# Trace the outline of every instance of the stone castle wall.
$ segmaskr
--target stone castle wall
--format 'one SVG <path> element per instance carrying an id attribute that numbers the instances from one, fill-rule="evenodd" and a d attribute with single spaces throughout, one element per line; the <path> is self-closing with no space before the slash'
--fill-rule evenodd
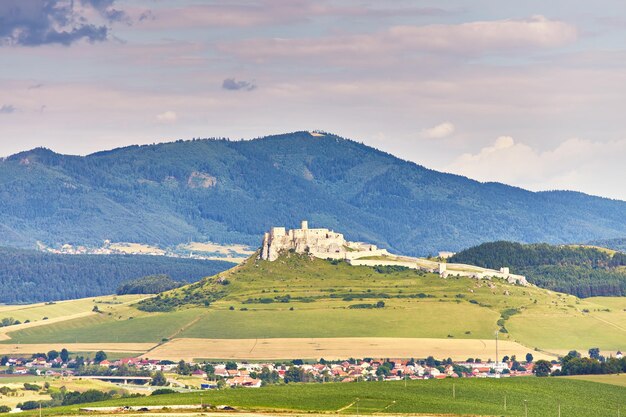
<path id="1" fill-rule="evenodd" d="M 264 234 L 260 257 L 264 260 L 275 261 L 281 252 L 292 250 L 298 253 L 307 253 L 318 258 L 343 259 L 352 259 L 365 256 L 381 256 L 389 253 L 383 249 L 379 249 L 374 245 L 365 243 L 345 241 L 344 235 L 325 228 L 317 228 L 309 229 L 307 221 L 303 221 L 300 229 L 287 229 L 283 227 L 274 227 L 268 232 Z"/>

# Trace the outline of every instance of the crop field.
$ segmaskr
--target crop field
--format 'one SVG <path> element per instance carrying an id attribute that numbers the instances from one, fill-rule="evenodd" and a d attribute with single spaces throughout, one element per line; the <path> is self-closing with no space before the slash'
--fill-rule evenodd
<path id="1" fill-rule="evenodd" d="M 538 346 L 544 349 L 558 349 L 567 346 L 571 349 L 575 349 L 586 352 L 589 348 L 598 347 L 607 353 L 613 353 L 626 345 L 626 297 L 595 297 L 586 300 L 578 306 L 578 311 L 539 307 L 520 315 L 513 316 L 509 321 L 507 327 L 516 340 L 520 340 L 529 346 Z"/>
<path id="2" fill-rule="evenodd" d="M 623 387 L 626 387 L 626 374 L 613 374 L 611 375 L 583 375 L 569 376 L 564 378 L 578 380 L 582 380 L 600 383 L 615 385 Z"/>
<path id="3" fill-rule="evenodd" d="M 104 296 L 64 301 L 60 301 L 52 303 L 42 303 L 27 305 L 0 305 L 0 319 L 6 317 L 11 317 L 22 322 L 29 320 L 32 322 L 41 320 L 45 317 L 49 319 L 64 317 L 91 311 L 94 305 L 98 305 L 101 310 L 105 310 L 105 306 L 113 306 L 130 303 L 146 297 L 145 295 L 126 295 L 122 296 Z"/>
<path id="4" fill-rule="evenodd" d="M 498 380 L 492 379 L 454 379 L 422 381 L 408 381 L 405 387 L 403 382 L 382 382 L 322 384 L 293 384 L 285 386 L 274 386 L 257 389 L 235 389 L 205 392 L 202 399 L 205 404 L 221 405 L 226 404 L 241 410 L 254 411 L 283 411 L 333 413 L 352 415 L 361 414 L 413 414 L 505 416 L 524 416 L 526 407 L 529 417 L 542 417 L 557 416 L 559 403 L 563 417 L 613 417 L 617 415 L 617 407 L 626 401 L 626 388 L 604 384 L 558 378 L 507 378 Z M 94 404 L 98 406 L 200 404 L 199 393 L 190 393 L 115 400 Z M 47 410 L 46 414 L 68 414 L 76 411 L 79 406 Z"/>
<path id="5" fill-rule="evenodd" d="M 169 313 L 148 314 L 133 309 L 121 315 L 115 315 L 99 314 L 45 326 L 26 329 L 10 333 L 11 343 L 25 344 L 46 342 L 51 343 L 92 343 L 96 342 L 109 343 L 156 343 L 174 336 L 189 323 L 194 321 L 199 314 L 204 313 L 199 309 L 190 309 Z"/>
<path id="6" fill-rule="evenodd" d="M 144 356 L 176 361 L 183 359 L 187 360 L 220 358 L 225 359 L 269 360 L 290 359 L 318 359 L 323 358 L 328 360 L 341 359 L 352 357 L 369 357 L 384 358 L 391 357 L 408 358 L 412 357 L 423 358 L 433 355 L 442 358 L 450 357 L 456 360 L 464 360 L 468 358 L 495 359 L 495 340 L 463 339 L 459 340 L 451 339 L 374 338 L 341 338 L 235 339 L 194 339 L 180 338 L 159 346 Z M 502 341 L 499 345 L 499 355 L 524 357 L 529 351 L 537 359 L 554 359 L 554 357 L 530 350 L 514 342 Z"/>

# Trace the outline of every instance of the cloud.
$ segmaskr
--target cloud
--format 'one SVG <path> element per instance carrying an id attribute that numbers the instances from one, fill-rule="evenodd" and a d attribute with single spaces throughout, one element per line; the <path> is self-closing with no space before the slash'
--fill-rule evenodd
<path id="1" fill-rule="evenodd" d="M 223 80 L 222 87 L 223 89 L 228 90 L 235 91 L 240 90 L 247 91 L 251 91 L 257 88 L 256 84 L 252 81 L 246 81 L 242 80 L 238 81 L 234 78 L 228 78 Z"/>
<path id="2" fill-rule="evenodd" d="M 0 107 L 0 114 L 8 114 L 13 113 L 17 110 L 16 109 L 13 105 L 8 104 L 10 105 L 5 104 Z"/>
<path id="3" fill-rule="evenodd" d="M 177 121 L 177 114 L 173 111 L 167 111 L 165 112 L 157 115 L 156 117 L 158 121 L 168 123 L 172 123 Z"/>
<path id="4" fill-rule="evenodd" d="M 417 26 L 394 26 L 377 33 L 340 35 L 317 38 L 304 38 L 298 39 L 288 38 L 250 39 L 219 44 L 218 48 L 223 52 L 250 59 L 264 61 L 268 59 L 321 58 L 337 59 L 345 62 L 358 57 L 370 60 L 373 56 L 379 59 L 395 55 L 405 59 L 413 54 L 442 54 L 450 56 L 469 57 L 493 54 L 508 54 L 527 49 L 539 49 L 559 47 L 574 41 L 577 37 L 576 27 L 561 21 L 551 20 L 543 16 L 533 16 L 527 19 L 515 20 L 511 19 L 491 21 L 480 21 L 457 24 L 444 24 Z"/>
<path id="5" fill-rule="evenodd" d="M 101 16 L 105 18 L 111 22 L 127 21 L 128 17 L 125 12 L 114 8 L 114 4 L 115 0 L 80 0 L 81 5 L 85 6 L 89 6 L 95 9 Z"/>
<path id="6" fill-rule="evenodd" d="M 369 18 L 377 20 L 383 18 L 415 16 L 438 16 L 450 14 L 449 11 L 436 7 L 373 7 L 361 5 L 338 6 L 328 1 L 320 0 L 259 0 L 240 2 L 222 0 L 202 5 L 200 1 L 196 4 L 177 7 L 162 7 L 153 10 L 148 13 L 141 13 L 138 17 L 138 21 L 147 21 L 146 25 L 156 28 L 224 27 L 237 28 L 287 24 L 300 24 L 311 20 L 317 17 L 356 18 Z"/>
<path id="7" fill-rule="evenodd" d="M 442 123 L 435 126 L 424 130 L 422 133 L 423 136 L 430 139 L 438 139 L 447 137 L 453 134 L 455 130 L 455 125 L 447 121 Z"/>
<path id="8" fill-rule="evenodd" d="M 488 146 L 484 147 L 477 152 L 464 154 L 455 159 L 446 169 L 481 181 L 497 181 L 535 190 L 556 189 L 571 189 L 574 183 L 579 190 L 593 194 L 625 199 L 621 189 L 615 187 L 613 180 L 626 176 L 626 167 L 621 160 L 626 151 L 626 139 L 613 141 L 602 142 L 576 138 L 565 140 L 551 150 L 538 150 L 524 143 L 518 142 L 509 136 L 501 136 Z"/>
<path id="9" fill-rule="evenodd" d="M 86 40 L 90 42 L 100 42 L 107 40 L 109 29 L 105 24 L 97 24 L 91 21 L 93 13 L 110 22 L 123 20 L 126 16 L 122 11 L 112 8 L 114 0 L 80 0 L 80 6 L 75 6 L 74 1 L 60 0 L 1 0 L 0 5 L 0 45 L 25 46 L 36 46 L 48 44 L 70 45 L 78 40 Z"/>

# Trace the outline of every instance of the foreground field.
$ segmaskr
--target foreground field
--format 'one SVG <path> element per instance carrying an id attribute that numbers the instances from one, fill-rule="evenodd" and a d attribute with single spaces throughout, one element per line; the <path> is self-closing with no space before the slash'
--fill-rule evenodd
<path id="1" fill-rule="evenodd" d="M 604 384 L 555 378 L 531 378 L 489 379 L 485 380 L 475 379 L 408 381 L 406 388 L 403 382 L 382 382 L 322 384 L 293 384 L 285 386 L 274 386 L 257 389 L 233 389 L 203 393 L 203 404 L 221 405 L 226 404 L 245 411 L 269 411 L 341 413 L 350 415 L 363 414 L 413 414 L 507 416 L 524 416 L 525 403 L 530 417 L 557 416 L 559 402 L 563 416 L 574 417 L 612 417 L 617 415 L 617 407 L 625 402 L 626 388 Z M 155 405 L 200 404 L 199 393 L 191 393 L 139 398 L 123 399 L 94 404 L 94 406 Z M 46 415 L 75 413 L 79 405 L 46 411 Z"/>
<path id="2" fill-rule="evenodd" d="M 434 354 L 439 358 L 451 358 L 455 360 L 464 360 L 469 357 L 486 360 L 490 358 L 495 359 L 495 341 L 470 339 L 459 340 L 451 339 L 372 338 L 311 338 L 303 339 L 297 338 L 279 339 L 196 339 L 180 338 L 159 346 L 144 356 L 173 360 L 213 359 L 215 358 L 226 359 L 273 360 L 286 359 L 316 359 L 323 358 L 328 360 L 343 359 L 351 357 L 402 358 L 424 358 Z M 510 341 L 499 342 L 499 355 L 523 357 L 531 351 L 535 359 L 555 359 L 555 357 L 538 352 L 533 352 L 525 347 Z"/>

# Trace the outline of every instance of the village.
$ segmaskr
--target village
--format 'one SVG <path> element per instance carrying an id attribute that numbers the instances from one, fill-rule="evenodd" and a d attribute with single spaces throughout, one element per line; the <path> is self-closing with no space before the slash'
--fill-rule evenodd
<path id="1" fill-rule="evenodd" d="M 167 386 L 186 389 L 216 389 L 244 387 L 255 388 L 270 384 L 298 382 L 312 382 L 321 383 L 332 382 L 393 381 L 454 378 L 499 378 L 533 376 L 534 366 L 532 355 L 528 354 L 524 360 L 506 356 L 500 362 L 486 361 L 470 358 L 461 362 L 455 362 L 450 359 L 438 360 L 431 357 L 422 360 L 381 358 L 352 359 L 341 361 L 326 361 L 322 359 L 313 363 L 297 360 L 279 363 L 269 362 L 175 362 L 143 358 L 124 358 L 110 361 L 100 351 L 94 359 L 73 358 L 66 361 L 52 353 L 52 360 L 43 354 L 27 358 L 4 356 L 0 365 L 0 386 L 3 379 L 7 381 L 16 376 L 29 375 L 53 378 L 57 377 L 101 380 L 127 385 L 132 384 L 158 387 Z M 552 361 L 550 373 L 561 369 L 558 361 Z M 158 373 L 165 377 L 156 382 Z"/>

